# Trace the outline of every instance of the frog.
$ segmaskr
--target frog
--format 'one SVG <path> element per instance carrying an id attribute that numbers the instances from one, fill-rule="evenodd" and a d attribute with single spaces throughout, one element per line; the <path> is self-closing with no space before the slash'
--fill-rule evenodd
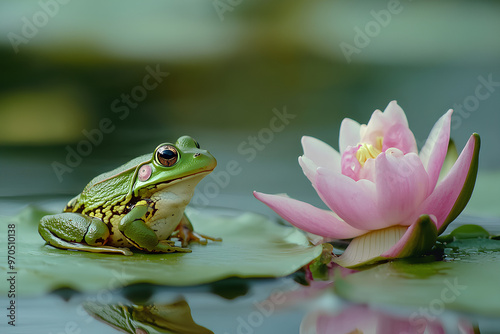
<path id="1" fill-rule="evenodd" d="M 42 217 L 38 226 L 39 233 L 48 245 L 61 249 L 101 253 L 113 253 L 129 256 L 134 254 L 132 248 L 147 253 L 187 253 L 192 251 L 187 247 L 191 241 L 207 245 L 208 240 L 221 241 L 221 239 L 207 236 L 195 232 L 191 223 L 184 211 L 194 194 L 195 187 L 201 180 L 215 169 L 217 161 L 207 150 L 201 149 L 199 143 L 190 136 L 180 136 L 175 143 L 161 143 L 153 152 L 137 157 L 115 169 L 96 176 L 84 188 L 82 192 L 69 201 L 62 212 Z M 175 238 L 179 239 L 180 245 L 176 245 Z"/>

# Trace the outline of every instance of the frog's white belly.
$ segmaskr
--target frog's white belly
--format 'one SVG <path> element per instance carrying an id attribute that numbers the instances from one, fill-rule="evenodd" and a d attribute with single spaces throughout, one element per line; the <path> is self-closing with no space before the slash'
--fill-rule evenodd
<path id="1" fill-rule="evenodd" d="M 189 202 L 191 198 L 180 197 L 176 194 L 171 192 L 164 192 L 152 198 L 155 202 L 155 207 L 156 211 L 151 219 L 147 221 L 147 225 L 155 232 L 159 240 L 163 240 L 168 239 L 180 222 L 183 216 L 185 208 Z"/>
<path id="2" fill-rule="evenodd" d="M 203 173 L 195 176 L 184 179 L 172 184 L 168 184 L 162 189 L 152 194 L 150 199 L 155 203 L 152 217 L 145 222 L 156 234 L 159 240 L 167 240 L 175 230 L 183 217 L 185 208 L 190 201 L 193 195 L 195 187 L 198 183 L 207 174 Z M 118 229 L 118 223 L 113 223 L 113 232 L 107 244 L 119 247 L 133 247 L 125 238 Z"/>

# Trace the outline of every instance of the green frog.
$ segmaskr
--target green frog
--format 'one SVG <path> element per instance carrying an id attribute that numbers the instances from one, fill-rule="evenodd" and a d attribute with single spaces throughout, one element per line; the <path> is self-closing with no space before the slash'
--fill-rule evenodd
<path id="1" fill-rule="evenodd" d="M 39 234 L 52 246 L 64 249 L 106 253 L 117 253 L 125 255 L 132 255 L 130 248 L 134 247 L 142 251 L 155 253 L 190 252 L 186 247 L 190 241 L 196 241 L 206 245 L 207 239 L 217 241 L 222 239 L 208 237 L 194 232 L 191 223 L 184 213 L 185 208 L 192 198 L 196 185 L 217 166 L 216 159 L 206 150 L 201 149 L 199 144 L 190 136 L 181 136 L 175 144 L 167 143 L 160 144 L 153 153 L 140 156 L 113 170 L 102 174 L 91 180 L 80 194 L 70 200 L 62 213 L 44 216 L 39 223 Z M 176 246 L 172 236 L 181 240 L 181 247 Z"/>

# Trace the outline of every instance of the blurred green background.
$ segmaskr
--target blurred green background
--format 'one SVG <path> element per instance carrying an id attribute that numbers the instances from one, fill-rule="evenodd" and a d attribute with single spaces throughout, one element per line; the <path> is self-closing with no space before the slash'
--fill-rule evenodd
<path id="1" fill-rule="evenodd" d="M 375 109 L 384 109 L 391 100 L 397 100 L 405 111 L 418 142 L 422 145 L 435 121 L 450 108 L 462 108 L 454 117 L 452 135 L 460 151 L 473 131 L 482 136 L 480 176 L 468 213 L 500 216 L 497 199 L 500 195 L 500 157 L 498 148 L 500 117 L 500 3 L 496 1 L 305 1 L 264 0 L 96 1 L 41 0 L 41 1 L 0 1 L 0 193 L 2 214 L 13 209 L 13 203 L 42 202 L 57 199 L 59 205 L 79 192 L 92 177 L 153 149 L 161 142 L 172 141 L 184 134 L 191 135 L 218 158 L 219 166 L 198 188 L 198 204 L 226 206 L 268 212 L 251 194 L 252 190 L 274 193 L 285 192 L 293 197 L 322 205 L 297 163 L 301 135 L 311 135 L 338 147 L 338 132 L 341 120 L 346 116 L 365 124 Z M 63 173 L 54 171 L 54 166 L 67 165 L 68 150 L 82 149 L 87 133 L 95 133 L 103 121 L 108 132 L 96 136 L 84 155 Z M 238 172 L 224 180 L 230 161 L 237 161 Z M 286 111 L 290 115 L 284 124 L 272 119 Z"/>

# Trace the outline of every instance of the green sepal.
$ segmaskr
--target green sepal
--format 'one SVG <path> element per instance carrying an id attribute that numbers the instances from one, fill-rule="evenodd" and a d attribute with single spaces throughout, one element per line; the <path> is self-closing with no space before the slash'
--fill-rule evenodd
<path id="1" fill-rule="evenodd" d="M 373 231 L 358 237 L 353 240 L 342 255 L 333 259 L 333 261 L 342 266 L 348 268 L 354 268 L 394 259 L 416 256 L 420 255 L 430 250 L 434 245 L 437 239 L 437 227 L 428 215 L 422 215 L 412 227 L 394 226 L 384 229 Z M 404 243 L 398 251 L 399 247 L 398 243 Z"/>
<path id="2" fill-rule="evenodd" d="M 322 253 L 315 259 L 310 263 L 308 267 L 314 280 L 326 280 L 330 278 L 329 271 L 333 256 L 333 246 L 327 242 L 322 245 Z"/>
<path id="3" fill-rule="evenodd" d="M 421 255 L 426 252 L 430 251 L 435 244 L 437 239 L 438 233 L 435 223 L 432 220 L 429 215 L 421 215 L 416 223 L 415 229 L 411 233 L 409 237 L 409 242 L 405 244 L 402 250 L 398 255 L 397 258 L 412 257 Z"/>
<path id="4" fill-rule="evenodd" d="M 476 132 L 473 135 L 475 143 L 474 144 L 474 150 L 472 158 L 470 164 L 468 173 L 465 181 L 459 196 L 456 201 L 452 209 L 438 231 L 438 235 L 444 232 L 446 228 L 463 210 L 467 204 L 472 194 L 475 185 L 478 169 L 479 158 L 480 144 L 480 137 Z"/>

